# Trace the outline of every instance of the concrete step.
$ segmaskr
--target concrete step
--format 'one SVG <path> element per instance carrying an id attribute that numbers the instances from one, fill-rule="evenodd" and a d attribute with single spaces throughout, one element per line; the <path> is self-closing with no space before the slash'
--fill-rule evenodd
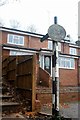
<path id="1" fill-rule="evenodd" d="M 0 94 L 0 98 L 12 98 L 12 95 L 7 95 L 3 94 L 5 95 Z"/>
<path id="2" fill-rule="evenodd" d="M 7 117 L 0 119 L 2 120 L 29 120 L 25 118 L 16 118 L 18 117 L 14 118 L 9 117 L 11 118 L 5 118 Z"/>
<path id="3" fill-rule="evenodd" d="M 0 81 L 0 88 L 2 85 L 2 81 Z"/>
<path id="4" fill-rule="evenodd" d="M 0 81 L 0 87 L 3 86 L 7 86 L 7 83 L 6 83 L 2 81 Z"/>
<path id="5" fill-rule="evenodd" d="M 5 117 L 0 120 L 29 120 L 25 118 L 16 118 L 18 117 L 14 118 L 10 117 L 9 119 L 9 117 L 7 118 Z"/>
<path id="6" fill-rule="evenodd" d="M 3 116 L 1 120 L 27 120 L 27 119 L 23 117 L 25 116 L 23 116 L 18 113 L 11 113 L 13 114 L 5 115 Z"/>
<path id="7" fill-rule="evenodd" d="M 19 110 L 20 104 L 16 102 L 0 102 L 0 107 L 2 107 L 2 112 L 6 111 L 7 112 L 12 112 L 10 111 L 15 112 L 15 111 L 18 112 Z"/>
<path id="8" fill-rule="evenodd" d="M 0 87 L 0 93 L 2 93 L 2 87 Z"/>
<path id="9" fill-rule="evenodd" d="M 11 106 L 18 106 L 20 104 L 16 102 L 0 102 L 0 106 L 5 107 L 6 106 L 10 107 Z"/>
<path id="10" fill-rule="evenodd" d="M 7 87 L 5 87 L 1 86 L 0 89 L 0 93 L 4 94 L 5 93 L 9 91 Z"/>
<path id="11" fill-rule="evenodd" d="M 11 95 L 1 95 L 0 93 L 0 99 L 8 99 L 14 97 Z"/>

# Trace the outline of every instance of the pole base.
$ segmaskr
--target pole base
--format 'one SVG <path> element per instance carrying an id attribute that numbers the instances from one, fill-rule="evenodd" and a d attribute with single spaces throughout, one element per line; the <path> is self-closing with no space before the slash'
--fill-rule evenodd
<path id="1" fill-rule="evenodd" d="M 55 110 L 57 109 L 52 108 L 52 116 L 59 116 L 59 111 Z"/>

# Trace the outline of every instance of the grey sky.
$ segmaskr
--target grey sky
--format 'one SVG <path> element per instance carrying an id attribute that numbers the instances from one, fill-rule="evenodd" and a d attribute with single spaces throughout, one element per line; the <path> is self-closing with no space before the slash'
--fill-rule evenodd
<path id="1" fill-rule="evenodd" d="M 68 35 L 69 34 L 70 34 L 72 39 L 75 41 L 76 41 L 78 36 L 77 37 L 78 33 L 78 1 L 80 0 L 20 0 L 17 2 L 13 2 L 14 1 L 12 0 L 12 2 L 9 2 L 10 3 L 4 6 L 0 7 L 0 18 L 2 18 L 5 22 L 5 24 L 8 28 L 9 24 L 9 20 L 11 19 L 15 19 L 18 20 L 21 24 L 22 28 L 24 29 L 31 24 L 34 24 L 36 27 L 38 32 L 42 34 L 46 34 L 48 29 L 50 25 L 54 24 L 54 16 L 57 16 L 58 18 L 58 24 L 62 25 L 65 29 Z"/>

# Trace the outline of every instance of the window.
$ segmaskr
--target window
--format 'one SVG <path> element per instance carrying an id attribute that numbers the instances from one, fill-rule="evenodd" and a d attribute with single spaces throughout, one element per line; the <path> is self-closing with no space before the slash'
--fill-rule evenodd
<path id="1" fill-rule="evenodd" d="M 40 59 L 39 57 L 40 61 L 40 66 L 42 69 L 44 65 L 43 64 L 43 58 L 44 58 L 42 54 L 40 57 L 39 55 Z"/>
<path id="2" fill-rule="evenodd" d="M 61 51 L 61 44 L 62 43 L 58 42 L 58 51 Z"/>
<path id="3" fill-rule="evenodd" d="M 30 55 L 30 54 L 25 52 L 13 50 L 10 50 L 10 55 L 14 56 L 19 55 Z"/>
<path id="4" fill-rule="evenodd" d="M 52 50 L 52 41 L 48 41 L 48 49 Z M 61 51 L 61 44 L 62 43 L 58 42 L 58 51 Z"/>
<path id="5" fill-rule="evenodd" d="M 24 36 L 22 36 L 16 35 L 8 34 L 8 41 L 7 42 L 11 44 L 22 45 L 24 45 Z"/>
<path id="6" fill-rule="evenodd" d="M 10 55 L 17 55 L 17 51 L 10 51 Z"/>
<path id="7" fill-rule="evenodd" d="M 46 69 L 49 69 L 50 64 L 50 60 L 49 57 L 45 57 L 45 65 Z"/>
<path id="8" fill-rule="evenodd" d="M 59 66 L 60 68 L 73 69 L 75 68 L 75 62 L 74 58 L 63 57 L 59 57 Z"/>
<path id="9" fill-rule="evenodd" d="M 70 47 L 70 54 L 75 55 L 77 54 L 76 49 L 77 48 L 74 48 Z"/>
<path id="10" fill-rule="evenodd" d="M 52 41 L 48 41 L 48 49 L 52 50 Z"/>

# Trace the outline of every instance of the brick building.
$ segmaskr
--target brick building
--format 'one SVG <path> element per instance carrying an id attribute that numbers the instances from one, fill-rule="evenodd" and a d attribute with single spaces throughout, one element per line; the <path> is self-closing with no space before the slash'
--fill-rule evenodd
<path id="1" fill-rule="evenodd" d="M 52 71 L 52 43 L 51 39 L 48 39 L 41 43 L 40 40 L 41 37 L 43 37 L 43 35 L 30 32 L 23 31 L 19 30 L 2 27 L 0 29 L 0 43 L 2 46 L 2 56 L 6 56 L 23 55 L 36 55 L 36 93 L 36 99 L 39 99 L 42 104 L 44 104 L 51 103 L 52 99 L 51 83 Z M 78 93 L 80 82 L 80 66 L 79 68 L 80 62 L 80 57 L 79 59 L 80 53 L 80 46 L 76 45 L 78 44 L 73 44 L 68 40 L 64 40 L 58 43 L 59 53 L 59 71 L 60 89 L 60 102 L 70 102 L 78 100 L 78 96 L 79 92 Z M 80 98 L 79 99 L 80 101 Z"/>

